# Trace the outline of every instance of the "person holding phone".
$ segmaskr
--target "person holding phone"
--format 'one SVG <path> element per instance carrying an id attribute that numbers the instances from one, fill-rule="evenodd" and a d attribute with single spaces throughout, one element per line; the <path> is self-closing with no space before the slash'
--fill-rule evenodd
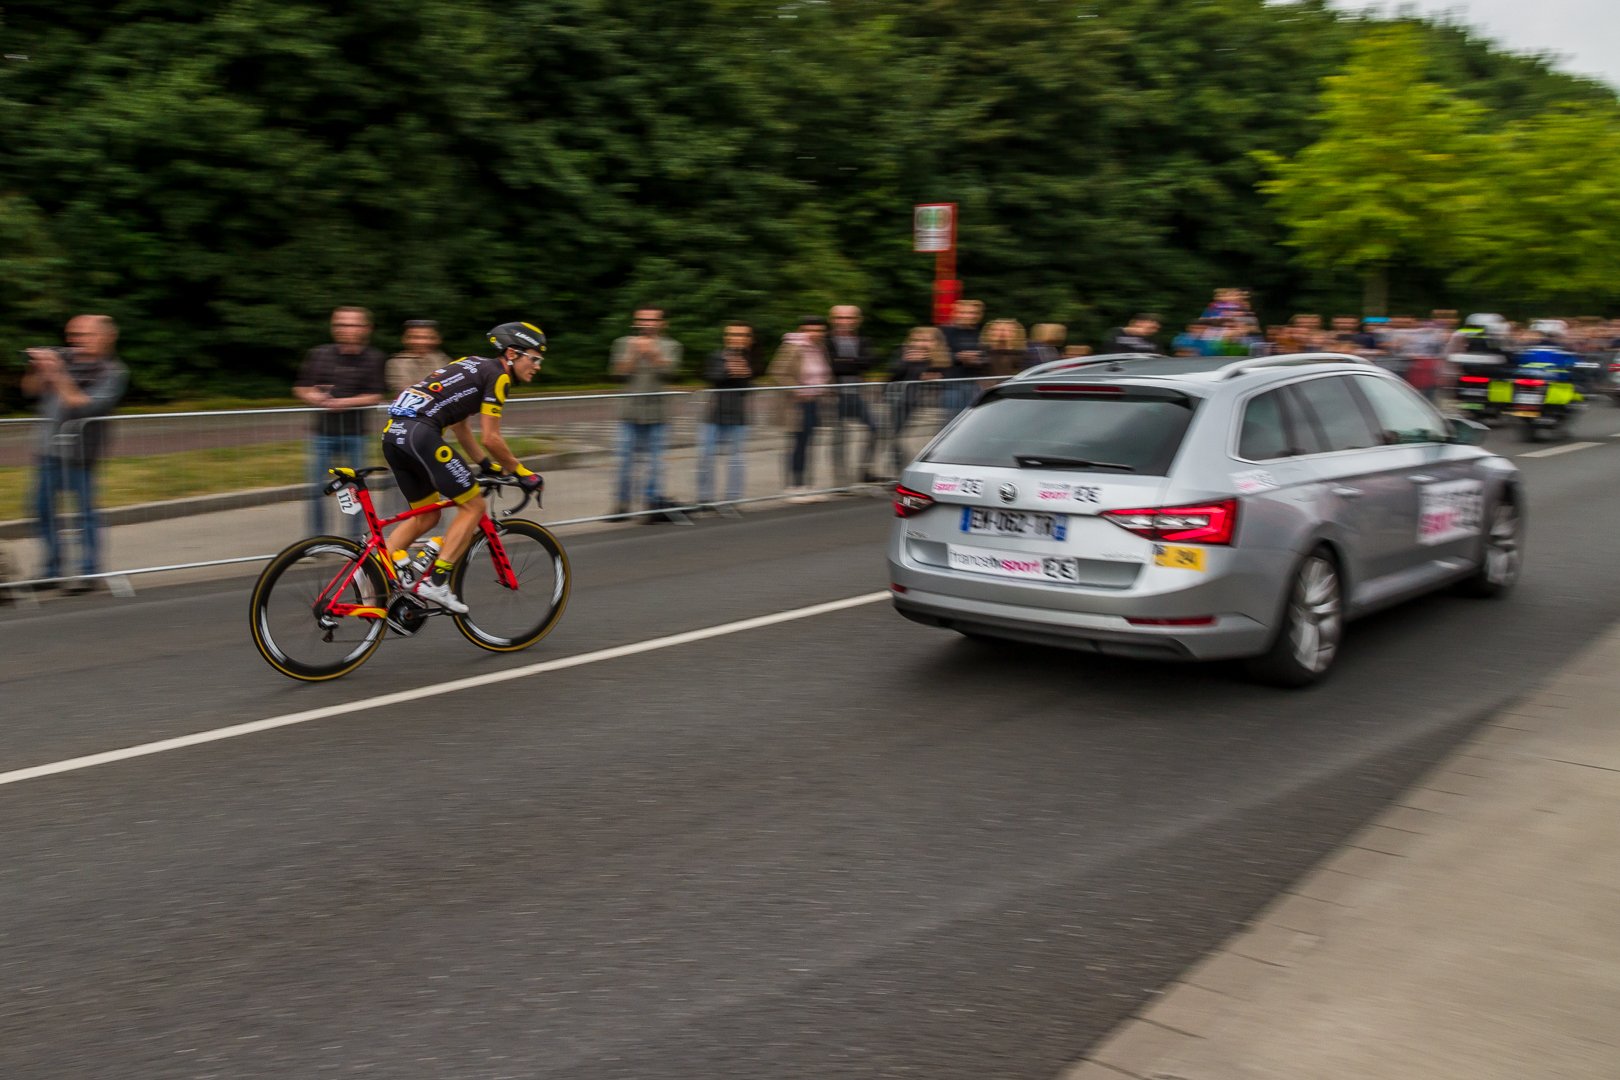
<path id="1" fill-rule="evenodd" d="M 90 422 L 113 411 L 127 390 L 128 371 L 115 353 L 118 326 L 106 315 L 79 315 L 68 321 L 65 330 L 66 348 L 45 347 L 24 350 L 30 367 L 22 380 L 23 394 L 37 399 L 38 414 L 44 419 L 36 445 L 36 477 L 35 507 L 46 558 L 42 578 L 59 578 L 63 570 L 63 545 L 58 526 L 58 504 L 63 491 L 73 492 L 80 515 L 80 578 L 68 584 L 68 593 L 80 593 L 94 588 L 89 576 L 99 572 L 99 529 L 94 505 L 93 468 L 106 442 L 106 424 Z"/>
<path id="2" fill-rule="evenodd" d="M 296 397 L 321 411 L 314 415 L 307 469 L 309 487 L 308 526 L 312 536 L 326 533 L 326 499 L 320 491 L 332 466 L 362 467 L 369 464 L 368 408 L 384 401 L 386 355 L 368 343 L 374 328 L 371 312 L 362 307 L 347 306 L 336 308 L 331 317 L 332 342 L 311 348 L 292 387 Z M 358 538 L 366 526 L 361 516 L 349 517 L 348 530 Z"/>

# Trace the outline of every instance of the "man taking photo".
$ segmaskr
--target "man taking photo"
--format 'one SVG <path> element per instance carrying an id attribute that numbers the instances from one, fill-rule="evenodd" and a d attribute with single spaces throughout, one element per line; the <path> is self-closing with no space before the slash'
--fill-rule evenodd
<path id="1" fill-rule="evenodd" d="M 80 567 L 85 579 L 99 571 L 98 524 L 94 507 L 92 480 L 93 467 L 105 443 L 106 425 L 92 419 L 110 414 L 127 389 L 128 371 L 114 352 L 119 328 L 109 316 L 83 314 L 70 320 L 65 329 L 66 348 L 34 348 L 26 351 L 30 367 L 22 381 L 23 394 L 37 398 L 39 415 L 44 418 L 36 448 L 37 487 L 35 505 L 46 556 L 43 578 L 61 577 L 63 559 L 62 544 L 57 524 L 57 504 L 63 490 L 73 491 L 80 514 Z M 67 586 L 70 593 L 88 592 L 93 586 L 82 578 Z"/>
<path id="2" fill-rule="evenodd" d="M 309 350 L 293 388 L 298 399 L 321 410 L 314 420 L 308 464 L 309 498 L 308 521 L 312 536 L 325 534 L 326 499 L 320 494 L 330 468 L 339 465 L 354 468 L 366 466 L 368 453 L 366 408 L 383 402 L 385 354 L 368 344 L 374 326 L 370 311 L 359 307 L 340 307 L 333 312 L 331 323 L 332 342 Z M 351 518 L 351 531 L 358 537 L 366 523 L 358 516 Z"/>

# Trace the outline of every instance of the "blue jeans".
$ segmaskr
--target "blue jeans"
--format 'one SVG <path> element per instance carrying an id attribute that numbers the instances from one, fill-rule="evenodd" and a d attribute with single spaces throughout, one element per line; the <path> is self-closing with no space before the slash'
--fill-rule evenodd
<path id="1" fill-rule="evenodd" d="M 332 501 L 320 493 L 320 488 L 332 478 L 326 471 L 335 466 L 358 468 L 367 465 L 367 447 L 371 437 L 366 435 L 315 435 L 310 438 L 307 477 L 311 487 L 308 516 L 309 535 L 327 535 L 326 518 L 328 506 Z M 364 515 L 354 515 L 349 518 L 349 533 L 358 539 L 365 535 L 366 525 Z"/>
<path id="2" fill-rule="evenodd" d="M 946 415 L 947 420 L 959 413 L 970 404 L 979 387 L 977 383 L 965 381 L 956 382 L 952 381 L 942 387 L 941 405 Z"/>
<path id="3" fill-rule="evenodd" d="M 630 505 L 635 458 L 643 454 L 646 459 L 644 474 L 646 508 L 652 508 L 663 500 L 660 478 L 661 459 L 664 447 L 666 423 L 639 424 L 625 421 L 622 425 L 621 456 L 617 492 L 617 502 L 622 508 Z"/>
<path id="4" fill-rule="evenodd" d="M 65 490 L 73 492 L 79 510 L 81 573 L 87 575 L 97 572 L 99 563 L 98 550 L 98 523 L 93 504 L 92 468 L 68 462 L 54 456 L 36 458 L 37 478 L 35 508 L 41 536 L 46 548 L 46 563 L 43 577 L 61 577 L 62 565 L 62 543 L 58 528 L 58 504 L 60 494 Z"/>
<path id="5" fill-rule="evenodd" d="M 727 457 L 728 465 L 725 501 L 732 502 L 742 497 L 745 483 L 745 463 L 743 448 L 746 440 L 747 426 L 742 424 L 706 424 L 702 428 L 702 443 L 697 485 L 697 503 L 704 504 L 711 502 L 713 470 L 717 452 Z"/>
<path id="6" fill-rule="evenodd" d="M 806 474 L 809 461 L 809 453 L 814 433 L 819 421 L 818 402 L 814 399 L 801 401 L 796 403 L 801 412 L 799 429 L 793 433 L 793 441 L 789 464 L 791 487 L 806 487 Z"/>

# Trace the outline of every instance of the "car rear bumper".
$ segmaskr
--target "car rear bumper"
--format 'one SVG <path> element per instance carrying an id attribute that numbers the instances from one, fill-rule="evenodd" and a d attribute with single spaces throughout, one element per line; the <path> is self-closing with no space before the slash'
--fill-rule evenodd
<path id="1" fill-rule="evenodd" d="M 1140 659 L 1179 660 L 1210 660 L 1257 655 L 1269 648 L 1271 629 L 1242 614 L 1215 615 L 1215 622 L 1207 626 L 1141 626 L 1131 624 L 1125 616 L 1037 608 L 933 593 L 907 586 L 905 593 L 892 593 L 893 605 L 901 615 L 920 624 L 1018 641 Z"/>

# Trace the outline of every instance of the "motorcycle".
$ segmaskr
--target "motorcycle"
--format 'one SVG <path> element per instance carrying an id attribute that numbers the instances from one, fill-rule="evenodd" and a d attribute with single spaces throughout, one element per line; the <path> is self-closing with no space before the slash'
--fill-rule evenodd
<path id="1" fill-rule="evenodd" d="M 1518 434 L 1521 441 L 1536 442 L 1549 433 L 1555 437 L 1565 435 L 1572 418 L 1584 405 L 1584 397 L 1579 391 L 1571 365 L 1551 360 L 1539 359 L 1521 363 L 1508 374 L 1489 381 L 1488 400 L 1500 408 L 1501 414 L 1519 420 Z"/>
<path id="2" fill-rule="evenodd" d="M 1491 393 L 1496 383 L 1511 378 L 1512 360 L 1503 353 L 1471 352 L 1453 353 L 1447 358 L 1458 372 L 1453 390 L 1455 408 L 1472 413 L 1472 418 L 1484 422 L 1500 419 L 1506 404 Z"/>

